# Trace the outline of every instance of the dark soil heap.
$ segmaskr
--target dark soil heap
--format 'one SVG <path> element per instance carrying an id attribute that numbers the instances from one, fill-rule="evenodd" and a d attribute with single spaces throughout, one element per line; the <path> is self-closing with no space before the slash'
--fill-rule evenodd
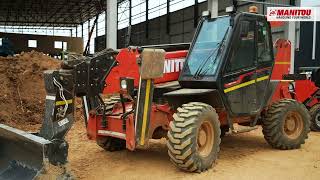
<path id="1" fill-rule="evenodd" d="M 60 66 L 60 61 L 45 55 L 42 53 L 32 51 L 28 53 L 22 53 L 14 57 L 0 57 L 0 122 L 17 128 L 28 129 L 29 126 L 41 124 L 43 118 L 45 106 L 45 95 L 46 95 L 43 78 L 43 71 L 51 69 L 58 69 Z"/>

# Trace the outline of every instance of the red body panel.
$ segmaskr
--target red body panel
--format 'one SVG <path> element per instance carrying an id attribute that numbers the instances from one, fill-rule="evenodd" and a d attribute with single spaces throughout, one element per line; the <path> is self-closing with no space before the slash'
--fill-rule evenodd
<path id="1" fill-rule="evenodd" d="M 104 94 L 111 94 L 118 93 L 120 89 L 120 77 L 129 77 L 134 78 L 134 83 L 137 88 L 139 81 L 139 68 L 137 64 L 136 60 L 139 55 L 137 51 L 130 50 L 126 48 L 121 50 L 117 56 L 118 66 L 114 67 L 111 71 L 106 80 L 107 87 L 104 90 Z M 183 66 L 184 61 L 188 51 L 186 50 L 183 51 L 166 52 L 165 59 L 164 76 L 161 78 L 155 79 L 155 83 L 161 83 L 173 81 L 177 80 L 179 76 L 179 73 Z"/>
<path id="2" fill-rule="evenodd" d="M 291 62 L 290 63 L 291 57 L 291 43 L 289 42 L 291 41 L 279 39 L 281 40 L 277 40 L 276 45 L 277 52 L 276 53 L 275 61 L 272 73 L 271 80 L 280 80 L 284 79 L 281 77 L 285 74 L 289 74 L 290 70 L 290 66 Z"/>
<path id="3" fill-rule="evenodd" d="M 136 145 L 134 118 L 133 114 L 131 114 L 127 117 L 126 124 L 126 129 L 124 132 L 123 128 L 121 116 L 107 116 L 107 128 L 101 128 L 102 116 L 90 113 L 87 129 L 87 134 L 90 139 L 95 139 L 99 136 L 110 136 L 126 140 L 127 149 L 134 150 Z M 104 90 L 104 94 L 118 94 L 120 90 L 120 77 L 129 77 L 134 78 L 134 84 L 137 88 L 139 81 L 139 68 L 136 61 L 139 56 L 138 52 L 134 50 L 125 48 L 120 51 L 116 58 L 118 65 L 112 69 L 106 80 L 107 87 Z M 180 70 L 181 70 L 188 52 L 187 50 L 182 50 L 183 51 L 166 52 L 165 56 L 164 75 L 162 78 L 155 79 L 155 83 L 163 83 L 178 80 Z M 162 129 L 168 130 L 170 121 L 172 121 L 173 112 L 168 104 L 161 105 L 153 104 L 151 110 L 151 119 L 149 127 L 149 137 L 150 139 L 159 126 Z M 122 108 L 120 103 L 114 105 L 112 114 L 122 114 Z M 132 110 L 132 103 L 126 103 L 126 111 L 128 112 Z"/>
<path id="4" fill-rule="evenodd" d="M 123 130 L 121 115 L 117 116 L 107 116 L 107 127 L 102 129 L 101 125 L 102 117 L 101 115 L 97 115 L 92 114 L 88 122 L 87 133 L 89 139 L 95 139 L 100 136 L 109 136 L 117 138 L 126 140 L 126 145 L 127 149 L 132 150 L 136 149 L 136 142 L 135 133 L 134 118 L 133 113 L 129 115 L 126 120 L 126 130 Z M 173 112 L 168 104 L 159 105 L 154 103 L 152 106 L 150 119 L 151 117 L 149 128 L 149 135 L 147 139 L 151 138 L 157 128 L 161 127 L 162 129 L 169 130 L 169 123 L 173 118 Z M 117 114 L 122 113 L 122 108 L 120 103 L 115 104 L 112 114 Z M 132 110 L 132 103 L 126 103 L 126 111 L 128 112 Z"/>
<path id="5" fill-rule="evenodd" d="M 314 82 L 313 82 L 310 80 L 296 80 L 295 83 L 295 99 L 300 102 L 303 102 L 310 98 L 318 89 L 319 88 L 315 86 Z M 319 100 L 315 98 L 314 98 L 310 104 L 307 104 L 311 107 L 316 104 L 319 103 Z"/>
<path id="6" fill-rule="evenodd" d="M 271 28 L 275 28 L 282 27 L 285 25 L 285 22 L 281 21 L 271 21 L 270 24 L 271 24 Z"/>

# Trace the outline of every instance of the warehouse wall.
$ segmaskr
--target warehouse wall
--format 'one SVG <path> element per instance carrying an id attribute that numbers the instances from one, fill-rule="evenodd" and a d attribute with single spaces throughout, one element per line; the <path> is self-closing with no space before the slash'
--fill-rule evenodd
<path id="1" fill-rule="evenodd" d="M 143 45 L 166 44 L 175 43 L 190 42 L 193 36 L 195 28 L 194 23 L 194 6 L 193 6 L 171 13 L 170 12 L 169 25 L 169 29 L 167 29 L 167 14 L 154 19 L 149 20 L 148 25 L 148 38 L 147 36 L 146 29 L 147 23 L 143 22 L 132 26 L 131 32 L 131 45 Z M 123 48 L 125 45 L 125 39 L 127 31 L 127 28 L 123 28 L 125 29 L 118 30 L 118 48 Z M 100 36 L 95 39 L 95 51 L 99 51 L 105 48 L 105 36 Z M 198 18 L 200 16 L 202 11 L 207 9 L 207 2 L 199 4 Z M 169 32 L 166 31 L 169 30 Z"/>
<path id="2" fill-rule="evenodd" d="M 8 38 L 9 40 L 12 44 L 14 49 L 13 49 L 15 53 L 19 53 L 23 51 L 27 52 L 33 50 L 45 53 L 45 54 L 58 55 L 63 50 L 54 48 L 54 42 L 56 41 L 67 42 L 67 51 L 79 53 L 83 53 L 83 42 L 82 38 L 70 37 L 56 36 L 34 35 L 25 34 L 5 33 L 1 33 L 0 31 L 0 38 Z M 37 40 L 37 48 L 29 48 L 28 45 L 28 40 Z"/>
<path id="3" fill-rule="evenodd" d="M 312 22 L 301 22 L 300 27 L 300 37 L 301 37 L 299 46 L 296 51 L 295 56 L 295 70 L 297 70 L 298 72 L 299 67 L 320 67 L 320 22 L 317 22 L 316 34 L 315 59 L 312 58 L 313 46 L 314 23 Z"/>
<path id="4" fill-rule="evenodd" d="M 197 18 L 194 17 L 194 13 L 195 7 L 193 6 L 177 11 L 170 13 L 169 18 L 169 29 L 167 26 L 167 14 L 154 19 L 148 21 L 148 26 L 146 22 L 144 22 L 131 26 L 131 41 L 130 45 L 136 46 L 139 45 L 172 44 L 173 43 L 184 43 L 191 42 L 196 28 L 197 23 L 203 11 L 207 10 L 207 1 L 202 3 L 198 4 L 198 11 Z M 118 30 L 118 48 L 122 48 L 125 47 L 125 41 L 128 28 L 123 28 L 125 29 Z M 95 39 L 95 52 L 103 50 L 105 47 L 105 36 L 100 36 Z M 225 15 L 225 7 L 230 6 L 230 2 L 225 0 L 219 0 L 219 15 Z M 284 28 L 285 27 L 274 29 L 274 38 L 284 38 Z M 252 5 L 252 3 L 244 3 L 239 7 L 238 11 L 248 11 L 248 7 Z M 267 6 L 257 5 L 261 13 L 266 12 Z M 285 0 L 281 3 L 289 4 L 291 0 Z M 277 3 L 277 0 L 266 0 L 266 2 L 272 2 Z M 148 27 L 148 31 L 146 31 L 146 27 Z M 196 19 L 196 23 L 193 22 Z"/>

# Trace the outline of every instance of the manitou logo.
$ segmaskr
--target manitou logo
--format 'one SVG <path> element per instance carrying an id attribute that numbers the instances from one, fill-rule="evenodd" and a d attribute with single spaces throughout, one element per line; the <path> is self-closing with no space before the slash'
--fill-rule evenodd
<path id="1" fill-rule="evenodd" d="M 180 72 L 182 69 L 185 59 L 167 59 L 165 60 L 164 69 L 164 73 L 169 73 Z"/>
<path id="2" fill-rule="evenodd" d="M 275 10 L 269 12 L 269 16 L 276 16 L 277 15 L 277 11 Z"/>
<path id="3" fill-rule="evenodd" d="M 270 16 L 305 16 L 310 17 L 311 15 L 312 10 L 310 9 L 294 10 L 286 10 L 280 9 L 282 10 L 270 11 L 269 17 Z"/>
<path id="4" fill-rule="evenodd" d="M 317 16 L 316 11 L 319 8 L 311 7 L 268 7 L 268 11 L 267 16 L 268 21 L 316 21 L 317 19 L 316 14 Z"/>

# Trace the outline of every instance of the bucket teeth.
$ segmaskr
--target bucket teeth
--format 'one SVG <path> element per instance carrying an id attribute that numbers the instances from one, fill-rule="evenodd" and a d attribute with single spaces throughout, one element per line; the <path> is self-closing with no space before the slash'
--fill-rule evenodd
<path id="1" fill-rule="evenodd" d="M 6 169 L 2 172 L 0 172 L 0 180 L 10 179 L 11 180 L 29 179 L 33 179 L 33 177 L 35 177 L 38 172 L 37 170 L 30 167 L 20 162 L 14 161 L 12 161 L 7 169 Z"/>

